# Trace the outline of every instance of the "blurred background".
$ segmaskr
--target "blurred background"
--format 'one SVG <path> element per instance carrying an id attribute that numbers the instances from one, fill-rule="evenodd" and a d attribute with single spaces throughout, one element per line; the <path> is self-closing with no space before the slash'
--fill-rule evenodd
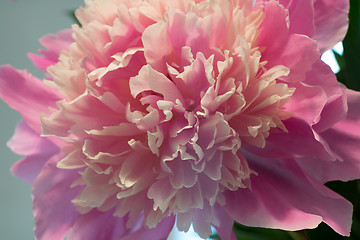
<path id="1" fill-rule="evenodd" d="M 0 0 L 0 65 L 9 64 L 13 65 L 16 69 L 27 69 L 38 77 L 42 77 L 41 72 L 35 68 L 27 57 L 27 52 L 35 52 L 41 47 L 37 39 L 47 33 L 54 33 L 61 29 L 69 27 L 73 23 L 73 19 L 69 16 L 69 12 L 81 5 L 84 1 L 80 0 L 20 0 L 13 2 L 6 0 Z M 11 175 L 9 168 L 22 157 L 14 154 L 7 148 L 6 143 L 12 135 L 15 127 L 21 118 L 20 114 L 9 108 L 4 102 L 0 100 L 0 198 L 0 239 L 9 240 L 27 240 L 34 239 L 32 230 L 34 225 L 32 213 L 31 186 L 22 182 Z"/>
<path id="2" fill-rule="evenodd" d="M 9 64 L 18 69 L 27 69 L 35 76 L 42 78 L 43 73 L 34 67 L 31 62 L 26 56 L 28 52 L 36 52 L 42 46 L 37 42 L 39 38 L 48 33 L 55 33 L 62 29 L 70 27 L 74 22 L 71 15 L 73 10 L 83 5 L 83 0 L 19 0 L 15 1 L 5 0 L 0 0 L 0 65 Z M 14 163 L 22 157 L 15 155 L 6 147 L 6 143 L 12 135 L 17 122 L 21 120 L 21 116 L 0 100 L 0 165 L 0 239 L 9 240 L 21 240 L 34 239 L 32 231 L 34 224 L 32 213 L 31 192 L 31 186 L 24 183 L 12 176 L 9 170 Z M 337 72 L 338 79 L 350 88 L 360 90 L 360 17 L 360 5 L 359 0 L 351 0 L 351 21 L 349 33 L 344 42 L 344 51 L 341 43 L 338 44 L 335 51 L 329 51 L 324 55 L 323 60 L 330 64 L 334 72 Z M 237 235 L 240 239 L 247 240 L 286 239 L 325 239 L 329 240 L 344 239 L 360 239 L 360 229 L 358 208 L 359 196 L 359 185 L 357 181 L 346 183 L 329 183 L 328 186 L 337 191 L 354 203 L 355 213 L 352 236 L 348 238 L 341 237 L 322 224 L 318 229 L 294 234 L 276 230 L 269 230 L 254 228 L 248 228 L 238 225 L 234 227 Z M 198 239 L 192 230 L 188 234 L 173 232 L 169 239 L 193 240 Z"/>

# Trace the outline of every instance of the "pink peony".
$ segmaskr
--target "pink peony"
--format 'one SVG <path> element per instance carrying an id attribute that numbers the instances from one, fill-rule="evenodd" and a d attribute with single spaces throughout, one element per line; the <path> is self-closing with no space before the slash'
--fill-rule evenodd
<path id="1" fill-rule="evenodd" d="M 166 239 L 177 217 L 177 229 L 187 231 L 192 223 L 196 232 L 203 238 L 210 237 L 212 224 L 223 239 L 235 239 L 232 230 L 233 221 L 249 226 L 294 230 L 314 228 L 323 221 L 341 235 L 350 235 L 352 206 L 347 200 L 324 186 L 325 182 L 333 180 L 350 180 L 360 178 L 360 134 L 357 130 L 360 123 L 360 93 L 346 89 L 338 82 L 328 66 L 320 60 L 320 55 L 344 37 L 347 29 L 348 0 L 257 0 L 255 4 L 250 0 L 88 0 L 85 7 L 77 10 L 76 15 L 82 26 L 74 25 L 72 29 L 42 38 L 41 42 L 47 49 L 40 52 L 42 56 L 30 55 L 35 65 L 47 73 L 47 80 L 40 81 L 25 71 L 14 70 L 10 65 L 0 67 L 0 96 L 12 107 L 23 115 L 24 121 L 18 125 L 9 145 L 13 152 L 27 156 L 12 167 L 13 174 L 34 185 L 32 191 L 36 226 L 34 231 L 37 239 L 120 239 Z"/>

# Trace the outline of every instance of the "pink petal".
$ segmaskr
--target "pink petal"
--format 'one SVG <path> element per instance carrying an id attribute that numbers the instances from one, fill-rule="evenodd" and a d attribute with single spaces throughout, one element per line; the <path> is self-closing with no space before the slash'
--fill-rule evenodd
<path id="1" fill-rule="evenodd" d="M 156 239 L 163 240 L 167 239 L 168 236 L 174 225 L 175 221 L 175 216 L 170 216 L 165 218 L 154 228 L 148 229 L 143 226 L 138 230 L 127 235 L 119 239 L 121 240 L 125 240 L 146 239 Z"/>
<path id="2" fill-rule="evenodd" d="M 58 62 L 58 58 L 62 50 L 68 50 L 70 45 L 73 41 L 72 36 L 72 29 L 66 29 L 61 31 L 56 34 L 52 34 L 46 35 L 38 41 L 48 50 L 39 50 L 39 53 L 44 56 L 39 56 L 29 52 L 28 56 L 32 61 L 36 67 L 46 72 L 47 67 L 54 64 Z"/>
<path id="3" fill-rule="evenodd" d="M 35 219 L 35 226 L 34 233 L 37 239 L 42 240 L 46 240 L 50 239 L 55 240 L 63 240 L 69 230 L 73 225 L 74 222 L 79 215 L 79 213 L 71 201 L 80 191 L 79 187 L 70 187 L 79 176 L 78 170 L 64 170 L 56 168 L 56 163 L 62 158 L 64 157 L 63 154 L 58 154 L 51 158 L 42 170 L 38 177 L 35 180 L 32 191 L 33 201 L 33 211 Z"/>
<path id="4" fill-rule="evenodd" d="M 343 40 L 348 28 L 348 18 L 349 4 L 349 0 L 315 0 L 314 6 L 315 10 L 315 26 L 316 28 L 314 38 L 318 41 L 318 45 L 321 51 L 324 52 L 330 49 L 337 43 Z"/>
<path id="5" fill-rule="evenodd" d="M 166 21 L 160 21 L 146 28 L 142 36 L 142 40 L 144 45 L 144 52 L 147 62 L 156 70 L 163 73 L 167 72 L 166 64 L 172 65 L 176 65 L 182 68 L 190 63 L 189 59 L 183 56 L 183 47 L 187 47 L 193 53 L 202 52 L 206 58 L 217 52 L 209 47 L 210 41 L 209 33 L 204 29 L 211 29 L 211 23 L 209 18 L 201 18 L 193 13 L 186 14 L 177 9 L 169 8 Z"/>
<path id="6" fill-rule="evenodd" d="M 260 152 L 258 148 L 255 148 L 248 145 L 244 145 L 244 148 L 259 155 L 259 156 L 275 158 L 289 158 L 309 156 L 316 156 L 317 158 L 330 161 L 336 159 L 333 154 L 328 148 L 326 142 L 319 140 L 317 135 L 308 124 L 304 120 L 293 118 L 289 119 L 284 121 L 284 124 L 288 132 L 275 132 L 269 135 L 269 136 L 266 140 L 266 145 Z M 278 147 L 280 146 L 287 146 L 285 147 Z"/>
<path id="7" fill-rule="evenodd" d="M 113 211 L 101 212 L 95 209 L 94 208 L 91 212 L 81 215 L 77 218 L 67 238 L 65 239 L 72 240 L 84 239 L 89 240 L 118 240 L 120 236 L 122 236 L 127 233 L 126 225 L 127 217 L 122 218 L 113 216 Z"/>
<path id="8" fill-rule="evenodd" d="M 134 98 L 140 93 L 145 91 L 152 90 L 157 93 L 163 94 L 164 100 L 175 102 L 177 98 L 178 99 L 183 101 L 181 94 L 174 83 L 168 79 L 165 75 L 153 69 L 150 65 L 146 65 L 140 70 L 139 75 L 135 77 L 130 79 L 130 86 L 131 92 Z"/>
<path id="9" fill-rule="evenodd" d="M 289 102 L 286 104 L 285 109 L 286 112 L 294 113 L 293 116 L 295 118 L 302 119 L 311 126 L 319 121 L 320 115 L 324 107 L 327 100 L 326 94 L 322 88 L 318 86 L 311 86 L 300 84 L 296 87 L 295 93 L 291 97 Z"/>
<path id="10" fill-rule="evenodd" d="M 313 66 L 311 70 L 306 74 L 306 78 L 304 83 L 314 86 L 318 86 L 322 88 L 326 96 L 326 103 L 323 108 L 320 117 L 314 127 L 317 132 L 323 131 L 334 125 L 338 121 L 345 119 L 347 111 L 346 94 L 344 93 L 344 89 L 343 85 L 338 82 L 334 74 L 329 66 L 319 59 Z M 317 102 L 324 99 L 313 100 L 318 106 Z"/>
<path id="11" fill-rule="evenodd" d="M 92 130 L 96 129 L 101 130 L 105 126 L 115 126 L 124 121 L 124 116 L 117 111 L 116 106 L 117 102 L 114 102 L 111 107 L 106 104 L 105 94 L 101 97 L 95 97 L 89 93 L 85 93 L 76 99 L 70 102 L 62 101 L 57 104 L 63 111 L 54 113 L 50 116 L 42 119 L 43 128 L 45 133 L 51 135 L 51 134 L 63 136 L 66 136 L 71 128 L 72 133 L 79 135 L 84 135 L 86 130 Z M 99 121 L 99 116 L 101 116 L 101 121 Z"/>
<path id="12" fill-rule="evenodd" d="M 298 34 L 291 34 L 290 31 L 286 25 L 288 15 L 285 9 L 279 6 L 274 0 L 268 3 L 265 3 L 264 8 L 265 13 L 267 14 L 264 20 L 260 26 L 262 30 L 259 40 L 259 46 L 272 46 L 267 48 L 262 55 L 262 60 L 268 60 L 267 68 L 279 65 L 283 65 L 290 68 L 289 81 L 296 82 L 303 80 L 307 71 L 311 70 L 313 64 L 319 57 L 319 51 L 318 53 L 316 42 L 307 36 Z"/>
<path id="13" fill-rule="evenodd" d="M 32 129 L 23 121 L 20 121 L 17 126 L 14 134 L 7 144 L 10 149 L 15 153 L 21 155 L 31 155 L 49 153 L 53 153 L 59 149 L 44 137 L 40 137 L 39 133 L 36 132 Z"/>
<path id="14" fill-rule="evenodd" d="M 219 226 L 214 225 L 215 228 L 217 233 L 221 238 L 223 240 L 236 240 L 236 237 L 232 229 L 234 223 L 234 219 L 231 217 L 229 215 L 222 207 L 216 206 L 215 207 L 215 214 L 219 221 Z"/>
<path id="15" fill-rule="evenodd" d="M 331 162 L 325 161 L 321 161 L 318 159 L 308 158 L 300 159 L 298 162 L 301 166 L 315 178 L 321 182 L 325 182 L 335 180 L 339 180 L 346 181 L 360 178 L 360 164 L 359 160 L 360 156 L 360 149 L 359 145 L 360 137 L 360 133 L 359 129 L 360 123 L 360 107 L 359 109 L 360 96 L 359 92 L 347 90 L 348 104 L 348 114 L 345 120 L 341 121 L 331 128 L 320 135 L 327 141 L 331 149 L 339 158 L 339 160 Z"/>
<path id="16" fill-rule="evenodd" d="M 42 154 L 40 155 L 31 155 L 24 158 L 14 164 L 11 169 L 12 174 L 16 177 L 25 182 L 29 184 L 33 184 L 34 181 L 46 163 L 52 156 L 53 155 Z"/>
<path id="17" fill-rule="evenodd" d="M 11 139 L 8 143 L 8 145 L 12 151 L 20 155 L 29 155 L 21 160 L 15 163 L 11 169 L 12 173 L 17 177 L 27 183 L 32 184 L 35 179 L 40 172 L 43 167 L 46 163 L 53 155 L 59 151 L 57 147 L 47 139 L 43 137 L 41 137 L 24 122 L 22 120 L 17 126 L 15 133 Z"/>
<path id="18" fill-rule="evenodd" d="M 293 231 L 302 229 L 315 228 L 323 221 L 335 230 L 338 234 L 349 236 L 352 219 L 352 207 L 351 203 L 304 174 L 297 164 L 292 160 L 261 159 L 254 156 L 246 156 L 249 160 L 250 168 L 257 172 L 257 176 L 253 175 L 251 179 L 252 190 L 246 189 L 240 189 L 235 192 L 226 192 L 226 209 L 229 215 L 242 224 L 249 226 L 276 228 Z"/>
<path id="19" fill-rule="evenodd" d="M 302 34 L 312 37 L 314 33 L 314 27 L 313 18 L 314 14 L 313 5 L 313 0 L 302 0 L 298 1 L 288 0 L 283 0 L 279 2 L 284 5 L 289 11 L 290 25 L 290 29 L 289 29 L 291 33 Z"/>
<path id="20" fill-rule="evenodd" d="M 24 118 L 26 123 L 33 129 L 38 132 L 41 132 L 41 128 L 40 117 L 41 113 L 49 114 L 49 107 L 56 107 L 56 103 L 60 98 L 57 93 L 56 90 L 47 86 L 41 81 L 27 72 L 28 71 L 19 71 L 8 65 L 0 66 L 0 97 L 14 109 L 21 113 Z"/>
<path id="21" fill-rule="evenodd" d="M 279 3 L 283 5 L 289 12 L 290 25 L 289 29 L 291 33 L 303 34 L 312 37 L 314 33 L 315 27 L 313 22 L 314 16 L 313 0 L 302 0 L 298 1 L 288 0 L 279 0 Z M 269 2 L 272 0 L 262 0 L 265 2 Z"/>

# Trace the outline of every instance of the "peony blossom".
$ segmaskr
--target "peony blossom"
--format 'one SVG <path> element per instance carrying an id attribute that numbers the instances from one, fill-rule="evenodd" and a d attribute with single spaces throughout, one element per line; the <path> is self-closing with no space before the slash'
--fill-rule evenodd
<path id="1" fill-rule="evenodd" d="M 71 29 L 43 37 L 40 41 L 46 49 L 29 56 L 35 65 L 47 74 L 43 82 L 27 72 L 3 65 L 0 69 L 0 97 L 24 117 L 8 145 L 15 153 L 27 156 L 12 167 L 14 175 L 33 185 L 32 191 L 35 226 L 34 232 L 37 239 L 122 239 L 166 239 L 175 222 L 178 230 L 187 231 L 192 223 L 200 237 L 209 238 L 213 225 L 222 239 L 235 239 L 232 229 L 234 220 L 248 226 L 283 229 L 292 231 L 313 228 L 324 222 L 341 235 L 350 235 L 352 204 L 323 184 L 333 180 L 345 181 L 360 178 L 360 132 L 359 93 L 348 89 L 339 83 L 329 67 L 319 59 L 321 54 L 343 38 L 347 29 L 348 0 L 251 0 L 90 0 L 75 13 L 82 26 L 73 25 Z"/>

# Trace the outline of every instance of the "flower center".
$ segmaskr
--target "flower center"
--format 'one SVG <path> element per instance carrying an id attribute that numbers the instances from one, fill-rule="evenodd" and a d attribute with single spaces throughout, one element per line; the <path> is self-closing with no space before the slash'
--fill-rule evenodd
<path id="1" fill-rule="evenodd" d="M 266 67 L 267 62 L 261 61 L 261 52 L 257 42 L 264 13 L 253 8 L 252 1 L 242 1 L 237 7 L 226 1 L 204 1 L 175 8 L 160 6 L 149 6 L 148 1 L 135 1 L 134 6 L 121 4 L 113 6 L 117 10 L 100 20 L 93 12 L 102 11 L 95 2 L 78 12 L 83 27 L 74 27 L 74 42 L 69 51 L 62 54 L 59 62 L 48 70 L 55 80 L 51 83 L 64 95 L 65 100 L 58 103 L 60 110 L 43 120 L 44 133 L 62 138 L 68 144 L 63 150 L 68 156 L 57 165 L 62 168 L 81 168 L 81 176 L 76 183 L 85 187 L 73 202 L 82 213 L 95 208 L 104 211 L 114 208 L 115 216 L 123 216 L 129 213 L 131 226 L 140 214 L 144 214 L 147 227 L 154 227 L 163 218 L 171 214 L 179 214 L 178 226 L 185 231 L 199 210 L 203 211 L 216 204 L 226 204 L 222 192 L 249 187 L 251 171 L 244 156 L 238 151 L 243 143 L 250 144 L 260 148 L 265 146 L 267 137 L 272 129 L 286 130 L 281 121 L 289 116 L 281 110 L 293 92 L 281 79 L 289 74 L 289 69 L 283 66 Z"/>

